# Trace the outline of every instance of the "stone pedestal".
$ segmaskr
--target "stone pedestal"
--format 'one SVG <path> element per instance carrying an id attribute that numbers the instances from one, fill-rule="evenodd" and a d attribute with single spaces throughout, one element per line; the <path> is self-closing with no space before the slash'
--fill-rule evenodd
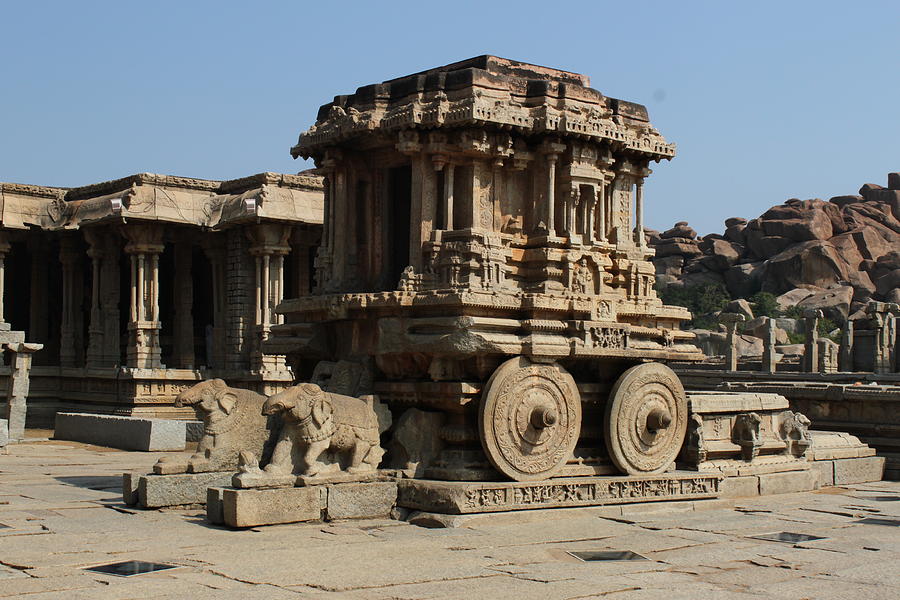
<path id="1" fill-rule="evenodd" d="M 242 489 L 230 487 L 210 487 L 207 493 L 207 518 L 209 522 L 236 528 L 324 519 L 328 520 L 388 517 L 397 502 L 398 488 L 397 481 L 381 481 L 324 484 L 295 487 Z"/>
<path id="2" fill-rule="evenodd" d="M 204 504 L 207 499 L 207 488 L 228 485 L 232 476 L 231 472 L 208 472 L 206 473 L 186 473 L 166 475 L 159 475 L 151 474 L 140 476 L 137 483 L 138 496 L 137 503 L 143 508 L 157 508 L 169 506 L 190 505 Z M 123 490 L 127 487 L 123 484 Z"/>
<path id="3" fill-rule="evenodd" d="M 552 479 L 538 482 L 455 482 L 431 480 L 400 480 L 397 505 L 402 507 L 437 513 L 458 514 L 566 507 L 593 506 L 642 502 L 703 499 L 718 497 L 722 478 L 719 474 L 677 473 L 650 476 L 585 477 Z"/>
<path id="4" fill-rule="evenodd" d="M 8 422 L 8 438 L 12 441 L 24 440 L 24 434 L 27 409 L 26 405 L 30 384 L 29 375 L 32 359 L 32 354 L 42 348 L 43 344 L 21 343 L 15 343 L 6 345 L 12 354 L 10 369 L 10 374 L 7 392 L 6 412 L 5 417 Z"/>

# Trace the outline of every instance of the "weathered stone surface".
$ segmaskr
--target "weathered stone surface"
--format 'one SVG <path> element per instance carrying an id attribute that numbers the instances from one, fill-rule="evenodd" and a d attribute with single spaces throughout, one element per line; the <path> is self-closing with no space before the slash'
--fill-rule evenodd
<path id="1" fill-rule="evenodd" d="M 706 256 L 699 259 L 712 270 L 717 271 L 725 271 L 733 265 L 740 259 L 742 248 L 737 247 L 730 242 L 722 239 L 711 239 L 707 244 L 706 239 L 700 246 Z"/>
<path id="2" fill-rule="evenodd" d="M 396 482 L 368 482 L 366 483 L 350 483 L 329 485 L 327 493 L 326 518 L 331 519 L 375 518 L 388 516 L 396 503 L 398 490 Z"/>
<path id="3" fill-rule="evenodd" d="M 398 469 L 402 470 L 411 476 L 423 476 L 426 468 L 437 458 L 443 446 L 440 434 L 440 430 L 444 420 L 444 415 L 438 412 L 426 411 L 414 408 L 409 408 L 401 415 L 394 426 L 388 448 L 389 466 Z"/>
<path id="4" fill-rule="evenodd" d="M 723 312 L 742 314 L 745 316 L 748 321 L 754 318 L 752 308 L 747 300 L 741 299 L 737 299 L 728 303 L 723 310 Z"/>
<path id="5" fill-rule="evenodd" d="M 893 172 L 888 174 L 888 188 L 891 190 L 900 190 L 900 172 Z"/>
<path id="6" fill-rule="evenodd" d="M 145 474 L 133 472 L 127 472 L 122 474 L 122 488 L 123 502 L 127 505 L 132 506 L 138 504 L 139 500 L 138 486 L 139 479 Z"/>
<path id="7" fill-rule="evenodd" d="M 232 473 L 228 472 L 206 472 L 202 473 L 188 473 L 164 475 L 152 474 L 139 477 L 138 485 L 139 505 L 148 508 L 156 508 L 170 506 L 201 504 L 207 500 L 207 488 L 213 486 L 227 486 L 230 482 Z"/>
<path id="8" fill-rule="evenodd" d="M 0 419 L 0 448 L 5 447 L 9 442 L 8 419 Z"/>
<path id="9" fill-rule="evenodd" d="M 322 490 L 318 487 L 292 487 L 288 488 L 262 489 L 240 489 L 226 488 L 222 490 L 222 506 L 223 522 L 230 527 L 240 528 L 264 525 L 299 522 L 320 519 L 323 506 L 321 495 Z"/>
<path id="10" fill-rule="evenodd" d="M 765 340 L 766 338 L 768 326 L 768 317 L 759 317 L 747 322 L 744 328 L 744 334 L 753 336 Z M 776 326 L 774 330 L 775 340 L 775 344 L 785 344 L 789 343 L 789 339 L 787 331 L 778 327 L 776 321 Z"/>
<path id="11" fill-rule="evenodd" d="M 759 477 L 754 475 L 748 476 L 727 477 L 722 481 L 721 488 L 721 498 L 737 498 L 758 496 L 760 494 L 759 485 Z"/>
<path id="12" fill-rule="evenodd" d="M 815 294 L 819 288 L 808 289 L 806 288 L 794 288 L 776 297 L 776 302 L 780 310 L 785 311 L 794 306 L 797 306 L 804 299 Z"/>
<path id="13" fill-rule="evenodd" d="M 721 478 L 715 474 L 681 473 L 635 477 L 594 477 L 562 478 L 539 482 L 459 482 L 424 480 L 399 480 L 398 505 L 428 512 L 459 514 L 573 506 L 592 506 L 649 501 L 679 500 L 718 497 Z"/>
<path id="14" fill-rule="evenodd" d="M 850 307 L 853 297 L 853 288 L 849 286 L 842 286 L 829 289 L 823 292 L 811 295 L 798 302 L 798 306 L 804 309 L 817 310 L 821 310 L 824 317 L 828 318 L 840 325 L 845 322 L 849 314 Z"/>
<path id="15" fill-rule="evenodd" d="M 82 442 L 130 450 L 149 451 L 177 451 L 185 449 L 186 427 L 183 421 L 74 413 L 57 413 L 56 417 L 55 438 Z"/>
<path id="16" fill-rule="evenodd" d="M 729 293 L 733 296 L 742 297 L 748 297 L 760 290 L 765 275 L 766 267 L 764 262 L 753 262 L 734 265 L 725 272 L 724 278 Z"/>
<path id="17" fill-rule="evenodd" d="M 833 460 L 834 468 L 834 485 L 842 485 L 877 481 L 881 481 L 884 472 L 885 458 L 877 456 L 869 456 L 871 457 L 840 459 Z"/>
<path id="18" fill-rule="evenodd" d="M 819 487 L 832 486 L 834 485 L 834 465 L 832 460 L 824 460 L 822 461 L 814 461 L 810 463 L 810 469 L 816 476 Z"/>
<path id="19" fill-rule="evenodd" d="M 802 471 L 793 471 L 781 473 L 772 473 L 759 475 L 760 495 L 767 495 L 798 492 L 816 489 L 819 487 L 818 475 L 811 471 L 806 470 Z"/>
<path id="20" fill-rule="evenodd" d="M 885 298 L 894 290 L 900 289 L 900 269 L 895 269 L 881 276 L 875 281 L 876 293 Z"/>
<path id="21" fill-rule="evenodd" d="M 817 240 L 796 244 L 769 260 L 763 290 L 778 294 L 800 286 L 814 286 L 826 288 L 846 279 L 846 267 L 836 250 L 829 242 Z"/>
<path id="22" fill-rule="evenodd" d="M 656 255 L 659 257 L 678 256 L 689 257 L 700 256 L 702 252 L 696 243 L 689 241 L 684 242 L 671 239 L 663 239 L 656 247 Z"/>
<path id="23" fill-rule="evenodd" d="M 686 221 L 675 223 L 674 227 L 660 234 L 661 239 L 682 238 L 693 240 L 697 237 L 696 231 L 688 225 Z"/>
<path id="24" fill-rule="evenodd" d="M 220 487 L 207 487 L 206 508 L 207 521 L 212 524 L 220 525 L 224 523 L 223 495 L 226 488 Z"/>

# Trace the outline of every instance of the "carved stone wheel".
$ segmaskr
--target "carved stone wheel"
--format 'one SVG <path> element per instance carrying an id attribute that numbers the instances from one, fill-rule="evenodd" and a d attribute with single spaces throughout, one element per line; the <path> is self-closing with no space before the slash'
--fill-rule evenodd
<path id="1" fill-rule="evenodd" d="M 606 446 L 612 461 L 620 470 L 630 475 L 662 473 L 672 464 L 681 449 L 686 432 L 688 412 L 686 396 L 681 382 L 672 370 L 660 363 L 645 363 L 629 368 L 615 383 L 606 406 L 606 415 L 604 431 Z"/>
<path id="2" fill-rule="evenodd" d="M 490 462 L 498 471 L 516 481 L 529 481 L 547 479 L 561 469 L 572 454 L 579 437 L 581 420 L 581 401 L 579 392 L 572 376 L 559 365 L 533 363 L 525 357 L 516 357 L 505 362 L 493 373 L 483 390 L 479 414 L 479 432 L 482 446 Z"/>

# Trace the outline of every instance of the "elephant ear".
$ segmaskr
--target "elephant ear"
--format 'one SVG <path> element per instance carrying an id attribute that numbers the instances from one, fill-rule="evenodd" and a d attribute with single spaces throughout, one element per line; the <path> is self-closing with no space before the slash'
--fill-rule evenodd
<path id="1" fill-rule="evenodd" d="M 313 401 L 312 412 L 312 417 L 317 427 L 322 427 L 331 416 L 333 412 L 333 408 L 331 404 L 327 399 L 326 395 L 323 392 L 319 397 Z"/>
<path id="2" fill-rule="evenodd" d="M 235 408 L 237 403 L 237 399 L 236 395 L 230 392 L 222 392 L 217 396 L 218 403 L 220 407 L 225 414 L 231 414 Z"/>

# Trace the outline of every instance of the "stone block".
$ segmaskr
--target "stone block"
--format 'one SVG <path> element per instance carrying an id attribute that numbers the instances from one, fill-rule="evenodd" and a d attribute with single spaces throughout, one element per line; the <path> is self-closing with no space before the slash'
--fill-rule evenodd
<path id="1" fill-rule="evenodd" d="M 845 459 L 840 459 L 834 460 L 834 484 L 839 485 L 881 481 L 883 476 L 885 461 L 884 457 L 873 456 L 868 457 Z"/>
<path id="2" fill-rule="evenodd" d="M 204 473 L 188 473 L 164 475 L 151 474 L 140 477 L 138 484 L 139 501 L 141 506 L 148 508 L 196 504 L 204 504 L 207 499 L 207 488 L 213 486 L 227 486 L 231 480 L 232 472 L 206 472 Z"/>
<path id="3" fill-rule="evenodd" d="M 241 489 L 225 488 L 222 493 L 223 520 L 226 525 L 238 528 L 316 520 L 321 518 L 323 503 L 320 498 L 321 492 L 320 487 L 287 487 L 270 489 Z"/>
<path id="4" fill-rule="evenodd" d="M 185 449 L 186 430 L 185 421 L 76 413 L 57 413 L 55 424 L 55 439 L 69 440 L 129 450 L 146 451 L 179 451 Z"/>
<path id="5" fill-rule="evenodd" d="M 738 477 L 726 477 L 721 484 L 721 497 L 726 498 L 737 498 L 757 496 L 760 494 L 759 476 L 740 476 Z"/>
<path id="6" fill-rule="evenodd" d="M 207 490 L 206 504 L 207 514 L 207 521 L 212 524 L 220 525 L 224 523 L 224 519 L 222 499 L 225 488 L 219 487 L 209 487 Z"/>
<path id="7" fill-rule="evenodd" d="M 823 461 L 815 461 L 810 463 L 810 470 L 817 476 L 819 487 L 830 486 L 834 486 L 834 465 L 832 460 L 825 460 Z"/>
<path id="8" fill-rule="evenodd" d="M 185 421 L 186 431 L 186 443 L 195 443 L 200 441 L 203 436 L 205 431 L 205 427 L 203 421 Z"/>
<path id="9" fill-rule="evenodd" d="M 759 491 L 761 496 L 786 493 L 791 493 L 814 490 L 819 487 L 816 472 L 808 471 L 793 471 L 789 472 L 764 474 L 759 476 Z"/>
<path id="10" fill-rule="evenodd" d="M 8 420 L 4 419 L 0 419 L 0 448 L 4 447 L 9 444 L 9 439 Z"/>
<path id="11" fill-rule="evenodd" d="M 139 500 L 138 487 L 139 478 L 145 474 L 139 473 L 135 473 L 125 472 L 122 477 L 122 488 L 123 502 L 127 505 L 133 506 L 137 504 Z"/>
<path id="12" fill-rule="evenodd" d="M 397 500 L 397 482 L 369 482 L 367 483 L 355 483 L 337 484 L 328 486 L 326 513 L 327 519 L 375 518 L 388 516 Z"/>

